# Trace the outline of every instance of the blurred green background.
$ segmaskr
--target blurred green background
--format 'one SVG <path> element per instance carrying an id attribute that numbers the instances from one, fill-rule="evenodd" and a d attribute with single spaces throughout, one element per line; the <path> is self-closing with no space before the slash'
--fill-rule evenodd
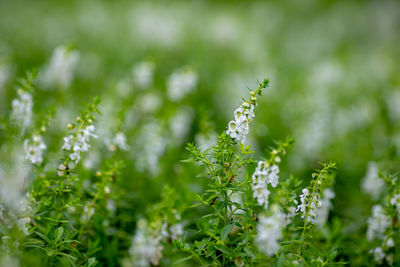
<path id="1" fill-rule="evenodd" d="M 395 172 L 400 145 L 400 1 L 390 1 L 194 1 L 35 1 L 1 0 L 0 5 L 0 115 L 8 116 L 15 93 L 14 80 L 34 68 L 40 69 L 48 63 L 55 48 L 61 45 L 67 45 L 80 52 L 80 57 L 72 84 L 65 90 L 39 90 L 35 92 L 35 111 L 51 107 L 57 110 L 53 135 L 47 138 L 50 152 L 58 153 L 65 131 L 65 125 L 75 117 L 81 104 L 98 95 L 102 97 L 102 127 L 106 130 L 120 128 L 126 133 L 131 150 L 126 152 L 126 165 L 134 167 L 124 169 L 123 179 L 129 204 L 135 203 L 135 208 L 127 206 L 127 212 L 138 213 L 146 206 L 158 200 L 162 185 L 171 184 L 183 192 L 199 190 L 195 169 L 179 162 L 187 157 L 184 147 L 185 142 L 194 141 L 199 134 L 222 132 L 248 89 L 256 87 L 256 81 L 270 77 L 271 85 L 261 97 L 250 132 L 250 141 L 260 158 L 273 141 L 291 136 L 296 140 L 282 166 L 282 178 L 291 174 L 306 179 L 320 161 L 336 161 L 338 168 L 335 188 L 334 213 L 342 218 L 350 233 L 363 229 L 372 201 L 360 191 L 360 182 L 366 172 L 368 162 L 389 159 L 386 170 Z M 160 153 L 159 172 L 140 171 L 135 166 L 142 149 L 138 143 L 140 132 L 152 119 L 167 124 L 175 112 L 182 109 L 191 114 L 186 133 L 176 141 L 168 143 Z M 188 67 L 198 75 L 197 89 L 177 103 L 168 99 L 166 94 L 167 78 L 173 71 Z M 133 67 L 142 61 L 152 62 L 154 66 L 154 82 L 150 89 L 140 90 L 131 81 Z M 148 95 L 154 96 L 159 106 L 149 112 L 143 106 Z M 98 144 L 97 151 L 105 150 Z"/>

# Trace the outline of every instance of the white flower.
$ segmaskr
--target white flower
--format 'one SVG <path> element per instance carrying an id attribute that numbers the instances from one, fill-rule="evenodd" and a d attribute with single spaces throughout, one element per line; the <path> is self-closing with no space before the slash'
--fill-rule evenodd
<path id="1" fill-rule="evenodd" d="M 253 197 L 257 199 L 259 205 L 265 205 L 266 210 L 268 207 L 268 199 L 270 192 L 267 187 L 268 184 L 271 184 L 272 187 L 276 187 L 278 183 L 279 176 L 278 175 L 279 171 L 279 167 L 276 165 L 271 166 L 273 167 L 268 167 L 264 161 L 259 161 L 256 169 L 252 176 L 253 183 L 252 185 L 253 193 Z"/>
<path id="2" fill-rule="evenodd" d="M 31 140 L 27 138 L 24 142 L 25 158 L 25 160 L 29 160 L 32 164 L 36 164 L 39 165 L 42 163 L 43 159 L 43 152 L 46 148 L 46 146 L 43 141 L 41 136 L 39 135 L 34 135 Z"/>
<path id="3" fill-rule="evenodd" d="M 178 70 L 173 73 L 168 77 L 167 84 L 167 93 L 168 97 L 170 100 L 175 102 L 180 100 L 186 95 L 191 92 L 196 88 L 197 84 L 198 77 L 196 73 L 191 70 Z"/>
<path id="4" fill-rule="evenodd" d="M 254 114 L 254 106 L 253 104 L 249 104 L 245 101 L 241 106 L 234 111 L 234 116 L 235 120 L 229 122 L 228 125 L 227 135 L 228 135 L 234 139 L 238 142 L 244 144 L 246 140 L 246 138 L 249 132 L 249 124 L 253 119 L 255 115 Z"/>
<path id="5" fill-rule="evenodd" d="M 390 237 L 386 242 L 387 249 L 388 248 L 390 248 L 395 246 L 394 240 Z"/>
<path id="6" fill-rule="evenodd" d="M 171 117 L 169 121 L 169 125 L 173 139 L 180 143 L 185 141 L 185 139 L 184 139 L 187 135 L 190 129 L 190 126 L 192 121 L 193 111 L 192 109 L 187 107 L 182 107 L 184 108 L 181 108 Z"/>
<path id="7" fill-rule="evenodd" d="M 182 237 L 183 233 L 183 225 L 181 223 L 177 223 L 175 224 L 170 227 L 171 237 L 173 239 L 180 239 Z"/>
<path id="8" fill-rule="evenodd" d="M 318 210 L 317 208 L 317 215 L 315 221 L 315 223 L 319 225 L 320 227 L 324 226 L 328 218 L 329 212 L 332 208 L 331 198 L 332 200 L 335 196 L 335 194 L 332 189 L 328 188 L 323 191 L 323 197 L 321 200 L 321 206 Z"/>
<path id="9" fill-rule="evenodd" d="M 71 50 L 64 46 L 60 46 L 55 49 L 52 57 L 49 64 L 45 67 L 41 73 L 40 72 L 39 80 L 45 88 L 50 88 L 54 87 L 67 88 L 73 80 L 75 70 L 78 63 L 80 55 L 78 51 L 74 50 Z"/>
<path id="10" fill-rule="evenodd" d="M 71 160 L 73 160 L 76 164 L 80 161 L 81 157 L 81 152 L 87 152 L 90 147 L 89 143 L 88 142 L 90 141 L 90 137 L 97 138 L 97 137 L 93 132 L 95 131 L 95 127 L 93 125 L 89 125 L 84 129 L 79 130 L 79 131 L 76 136 L 76 139 L 73 135 L 69 135 L 69 136 L 64 138 L 64 145 L 62 146 L 62 150 L 64 150 L 72 152 L 69 156 Z"/>
<path id="11" fill-rule="evenodd" d="M 280 210 L 278 206 L 272 206 L 273 214 L 268 217 L 264 215 L 260 216 L 258 225 L 257 226 L 257 235 L 255 240 L 258 247 L 261 252 L 268 256 L 273 256 L 279 249 L 279 241 L 282 237 L 282 227 L 284 226 L 285 216 Z"/>
<path id="12" fill-rule="evenodd" d="M 18 90 L 19 95 L 17 99 L 16 97 L 12 102 L 12 109 L 11 118 L 16 122 L 18 126 L 24 129 L 28 128 L 31 125 L 32 121 L 32 111 L 33 103 L 31 94 Z"/>
<path id="13" fill-rule="evenodd" d="M 151 230 L 146 220 L 142 219 L 138 221 L 137 226 L 136 232 L 133 238 L 131 247 L 129 251 L 133 258 L 133 266 L 143 266 L 158 265 L 162 255 L 163 246 L 160 244 L 161 236 L 160 232 L 155 232 Z"/>
<path id="14" fill-rule="evenodd" d="M 368 222 L 367 237 L 369 241 L 373 241 L 376 238 L 382 239 L 386 230 L 390 225 L 391 222 L 390 219 L 385 213 L 383 209 L 380 205 L 374 205 L 372 209 L 372 216 L 366 221 Z"/>
<path id="15" fill-rule="evenodd" d="M 395 194 L 390 200 L 391 205 L 395 206 L 400 216 L 400 194 Z"/>
<path id="16" fill-rule="evenodd" d="M 114 144 L 116 144 L 120 149 L 124 150 L 128 150 L 129 148 L 129 146 L 127 144 L 127 139 L 124 133 L 120 132 L 118 132 L 115 136 L 113 140 Z"/>
<path id="17" fill-rule="evenodd" d="M 382 264 L 383 260 L 385 257 L 385 255 L 381 247 L 378 247 L 374 249 L 369 252 L 374 255 L 375 260 L 378 264 Z"/>
<path id="18" fill-rule="evenodd" d="M 384 181 L 379 177 L 377 164 L 374 162 L 369 162 L 368 165 L 366 174 L 362 181 L 361 185 L 364 192 L 370 195 L 375 200 L 379 197 L 382 192 L 384 188 Z"/>
<path id="19" fill-rule="evenodd" d="M 138 87 L 142 89 L 150 87 L 153 83 L 154 69 L 155 65 L 151 62 L 141 62 L 137 64 L 133 67 L 132 73 L 134 81 L 134 82 Z"/>
<path id="20" fill-rule="evenodd" d="M 315 222 L 317 215 L 317 209 L 321 208 L 320 196 L 318 193 L 314 193 L 314 195 L 310 194 L 309 190 L 305 187 L 302 191 L 303 194 L 300 195 L 300 200 L 301 204 L 297 206 L 296 212 L 300 212 L 301 214 L 301 218 L 306 220 L 304 221 L 308 222 L 312 222 L 315 223 Z"/>

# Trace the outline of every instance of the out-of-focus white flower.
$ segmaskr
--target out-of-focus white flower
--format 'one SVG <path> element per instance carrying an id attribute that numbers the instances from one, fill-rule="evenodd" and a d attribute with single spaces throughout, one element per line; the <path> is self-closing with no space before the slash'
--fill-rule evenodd
<path id="1" fill-rule="evenodd" d="M 182 224 L 181 223 L 177 223 L 173 225 L 170 228 L 171 235 L 171 239 L 180 239 L 182 237 L 183 233 L 183 229 L 184 229 Z"/>
<path id="2" fill-rule="evenodd" d="M 370 195 L 375 200 L 379 197 L 382 192 L 384 188 L 384 181 L 379 177 L 377 164 L 374 162 L 369 162 L 368 165 L 367 172 L 365 176 L 362 181 L 361 185 L 364 192 Z"/>
<path id="3" fill-rule="evenodd" d="M 136 232 L 132 240 L 132 244 L 129 252 L 132 257 L 133 261 L 133 266 L 138 266 L 142 267 L 150 266 L 150 264 L 157 266 L 162 256 L 163 246 L 159 243 L 162 237 L 159 231 L 152 231 L 148 224 L 146 220 L 142 219 L 138 221 L 137 226 Z"/>
<path id="4" fill-rule="evenodd" d="M 197 85 L 198 77 L 194 71 L 189 69 L 183 70 L 178 70 L 174 72 L 168 77 L 167 84 L 167 95 L 170 100 L 175 102 L 180 100 L 195 89 Z"/>
<path id="5" fill-rule="evenodd" d="M 386 247 L 389 248 L 396 246 L 395 245 L 393 238 L 390 237 L 386 242 Z"/>
<path id="6" fill-rule="evenodd" d="M 31 94 L 27 92 L 21 91 L 23 90 L 18 90 L 18 97 L 13 100 L 12 103 L 12 109 L 11 118 L 16 122 L 18 126 L 24 129 L 28 128 L 31 125 L 32 121 L 32 111 L 33 103 Z"/>
<path id="7" fill-rule="evenodd" d="M 370 250 L 370 253 L 374 255 L 375 260 L 378 264 L 382 264 L 383 260 L 385 257 L 385 255 L 381 247 L 377 247 L 377 248 Z"/>
<path id="8" fill-rule="evenodd" d="M 108 147 L 110 151 L 114 151 L 118 148 L 125 151 L 129 150 L 129 146 L 127 143 L 127 139 L 124 133 L 122 132 L 118 132 L 114 137 L 112 140 L 106 138 L 105 141 L 105 142 Z"/>
<path id="9" fill-rule="evenodd" d="M 279 249 L 279 241 L 282 237 L 282 227 L 284 226 L 285 216 L 281 211 L 278 206 L 274 205 L 272 208 L 273 213 L 269 216 L 262 215 L 259 219 L 259 222 L 257 226 L 257 230 L 256 243 L 258 247 L 261 252 L 268 256 L 273 256 Z"/>
<path id="10" fill-rule="evenodd" d="M 154 63 L 150 62 L 140 62 L 133 67 L 132 72 L 134 83 L 141 89 L 147 88 L 152 86 L 153 85 L 154 73 L 154 67 L 155 69 Z"/>
<path id="11" fill-rule="evenodd" d="M 264 205 L 267 210 L 268 206 L 268 200 L 270 192 L 267 187 L 268 184 L 271 184 L 272 187 L 276 187 L 278 183 L 278 179 L 279 167 L 276 165 L 269 167 L 265 161 L 259 161 L 254 173 L 253 172 L 252 178 L 253 182 L 252 186 L 253 192 L 253 197 L 257 199 L 259 206 Z"/>
<path id="12" fill-rule="evenodd" d="M 184 108 L 181 108 L 170 118 L 169 123 L 170 128 L 173 139 L 178 141 L 178 143 L 181 143 L 185 141 L 185 137 L 186 137 L 190 129 L 190 126 L 192 121 L 193 111 L 191 108 L 187 107 L 182 107 Z"/>
<path id="13" fill-rule="evenodd" d="M 65 46 L 60 46 L 55 49 L 53 53 L 52 57 L 48 65 L 42 71 L 39 76 L 39 80 L 42 84 L 44 88 L 53 89 L 52 87 L 56 87 L 64 89 L 64 88 L 68 88 L 74 77 L 74 73 L 77 65 L 79 61 L 80 55 L 78 51 L 69 49 Z"/>
<path id="14" fill-rule="evenodd" d="M 332 204 L 331 201 L 335 196 L 335 194 L 333 190 L 329 188 L 326 188 L 323 192 L 323 196 L 321 200 L 321 206 L 318 210 L 317 208 L 317 215 L 315 219 L 315 223 L 319 225 L 320 227 L 324 226 L 328 218 L 329 212 L 332 208 Z"/>
<path id="15" fill-rule="evenodd" d="M 153 176 L 159 174 L 160 168 L 159 159 L 163 154 L 165 150 L 167 144 L 166 139 L 163 135 L 164 128 L 156 121 L 151 121 L 143 126 L 138 136 L 135 140 L 134 148 L 132 151 L 136 159 L 136 168 L 141 172 L 147 171 Z"/>
<path id="16" fill-rule="evenodd" d="M 217 143 L 217 136 L 215 132 L 211 132 L 207 134 L 202 133 L 198 133 L 195 137 L 196 143 L 200 149 L 202 151 L 203 151 L 213 146 Z"/>
<path id="17" fill-rule="evenodd" d="M 247 102 L 244 102 L 241 106 L 234 111 L 234 117 L 235 119 L 229 122 L 228 126 L 227 135 L 231 136 L 233 138 L 238 142 L 244 144 L 246 140 L 246 138 L 249 132 L 249 122 L 251 122 L 254 118 L 255 117 L 254 112 L 254 105 Z"/>
<path id="18" fill-rule="evenodd" d="M 43 159 L 43 152 L 46 148 L 46 146 L 43 141 L 41 136 L 39 135 L 34 135 L 31 139 L 27 139 L 24 141 L 25 159 L 30 161 L 32 164 L 36 164 L 39 165 L 42 163 Z"/>
<path id="19" fill-rule="evenodd" d="M 391 222 L 390 218 L 386 215 L 381 205 L 374 205 L 372 209 L 372 216 L 368 219 L 367 240 L 372 241 L 376 238 L 381 239 L 384 237 L 384 233 L 388 227 L 389 227 Z"/>
<path id="20" fill-rule="evenodd" d="M 17 226 L 25 235 L 29 235 L 29 224 L 31 221 L 32 220 L 28 217 L 23 217 L 25 218 L 20 218 L 17 222 Z"/>

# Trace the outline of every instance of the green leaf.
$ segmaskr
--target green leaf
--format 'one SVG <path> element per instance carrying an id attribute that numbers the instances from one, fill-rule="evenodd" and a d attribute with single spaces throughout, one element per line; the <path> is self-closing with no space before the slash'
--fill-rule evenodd
<path id="1" fill-rule="evenodd" d="M 55 241 L 58 242 L 61 238 L 64 232 L 64 228 L 61 226 L 59 227 L 55 230 Z"/>
<path id="2" fill-rule="evenodd" d="M 232 231 L 235 226 L 234 224 L 229 224 L 227 225 L 222 229 L 221 234 L 221 240 L 224 241 L 227 239 L 228 234 Z"/>

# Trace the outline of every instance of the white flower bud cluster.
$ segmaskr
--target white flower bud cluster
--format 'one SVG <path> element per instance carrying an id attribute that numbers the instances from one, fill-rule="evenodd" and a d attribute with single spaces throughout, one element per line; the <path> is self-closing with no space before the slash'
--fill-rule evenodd
<path id="1" fill-rule="evenodd" d="M 153 232 L 150 228 L 146 220 L 142 219 L 138 221 L 136 232 L 132 240 L 132 244 L 129 252 L 133 259 L 133 266 L 146 267 L 152 265 L 157 266 L 162 256 L 163 247 L 160 243 L 162 236 L 159 232 Z"/>
<path id="2" fill-rule="evenodd" d="M 255 116 L 254 113 L 254 105 L 247 102 L 244 102 L 241 106 L 234 111 L 234 116 L 235 120 L 230 121 L 228 125 L 228 129 L 226 133 L 233 138 L 238 142 L 244 144 L 246 140 L 246 138 L 249 132 L 249 122 L 251 122 Z"/>
<path id="3" fill-rule="evenodd" d="M 377 238 L 382 239 L 387 228 L 390 226 L 391 222 L 390 218 L 386 215 L 384 209 L 379 205 L 374 205 L 372 209 L 372 215 L 367 221 L 368 225 L 367 234 L 367 238 L 370 242 Z"/>
<path id="4" fill-rule="evenodd" d="M 279 207 L 274 206 L 272 207 L 273 213 L 271 216 L 260 216 L 258 225 L 257 226 L 257 230 L 256 243 L 258 247 L 261 252 L 268 256 L 273 256 L 279 249 L 279 241 L 282 237 L 282 227 L 284 226 L 285 218 L 285 214 L 280 211 Z"/>
<path id="5" fill-rule="evenodd" d="M 89 142 L 91 136 L 92 137 L 97 138 L 97 136 L 93 134 L 95 128 L 93 125 L 89 125 L 84 129 L 79 130 L 78 134 L 76 136 L 72 135 L 68 135 L 70 136 L 64 138 L 64 145 L 62 146 L 62 150 L 70 151 L 71 153 L 69 156 L 71 160 L 72 160 L 77 164 L 80 160 L 80 153 L 88 151 L 88 150 L 90 146 L 88 142 Z"/>
<path id="6" fill-rule="evenodd" d="M 31 94 L 27 92 L 21 91 L 23 90 L 18 90 L 18 97 L 13 100 L 12 103 L 12 109 L 11 118 L 22 128 L 26 128 L 30 126 L 32 122 L 32 113 L 33 103 Z"/>
<path id="7" fill-rule="evenodd" d="M 80 56 L 79 52 L 75 50 L 71 50 L 64 46 L 60 46 L 54 50 L 53 55 L 49 64 L 45 67 L 44 71 L 40 74 L 39 79 L 45 88 L 57 87 L 64 88 L 68 87 L 72 81 L 74 76 L 74 72 L 79 61 Z"/>
<path id="8" fill-rule="evenodd" d="M 43 141 L 41 136 L 39 135 L 33 135 L 32 139 L 27 139 L 24 141 L 25 159 L 25 160 L 29 160 L 32 164 L 36 164 L 39 165 L 42 163 L 43 159 L 43 152 L 46 148 L 46 146 Z"/>
<path id="9" fill-rule="evenodd" d="M 167 95 L 170 100 L 175 102 L 180 100 L 186 95 L 193 91 L 197 87 L 198 78 L 197 74 L 191 70 L 178 70 L 173 73 L 168 77 L 167 84 Z"/>
<path id="10" fill-rule="evenodd" d="M 269 183 L 274 188 L 277 186 L 279 177 L 278 175 L 279 171 L 278 165 L 274 165 L 270 167 L 265 161 L 259 161 L 255 171 L 252 176 L 253 183 L 252 185 L 253 193 L 253 197 L 256 198 L 259 205 L 264 205 L 266 210 L 268 207 L 268 200 L 270 192 L 267 187 Z"/>
<path id="11" fill-rule="evenodd" d="M 311 222 L 315 223 L 317 216 L 317 211 L 321 206 L 320 196 L 318 193 L 314 193 L 314 195 L 310 194 L 309 189 L 305 187 L 302 191 L 303 194 L 300 195 L 300 200 L 301 204 L 297 206 L 296 212 L 300 212 L 301 214 L 301 218 L 305 220 L 307 222 Z"/>
<path id="12" fill-rule="evenodd" d="M 366 174 L 362 181 L 361 185 L 364 192 L 370 195 L 374 200 L 378 199 L 384 188 L 384 181 L 379 177 L 377 164 L 374 162 L 369 162 L 368 165 Z"/>

